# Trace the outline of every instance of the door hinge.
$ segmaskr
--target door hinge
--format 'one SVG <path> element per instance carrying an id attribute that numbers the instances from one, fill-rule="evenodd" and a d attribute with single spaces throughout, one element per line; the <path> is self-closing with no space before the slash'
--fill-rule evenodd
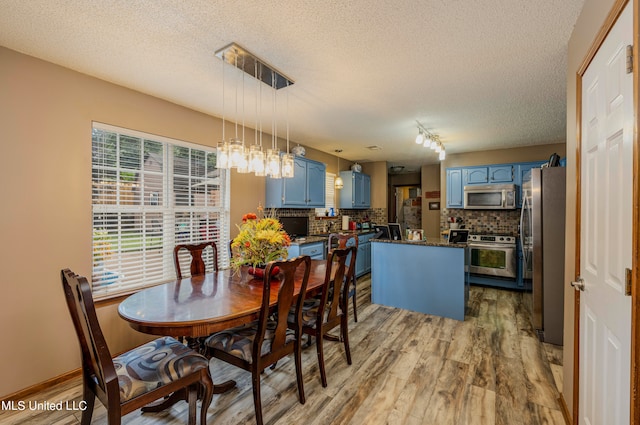
<path id="1" fill-rule="evenodd" d="M 625 268 L 625 295 L 627 296 L 631 296 L 632 294 L 632 273 L 631 269 L 627 268 Z"/>
<path id="2" fill-rule="evenodd" d="M 627 74 L 633 73 L 633 45 L 627 45 L 626 48 L 626 70 Z"/>

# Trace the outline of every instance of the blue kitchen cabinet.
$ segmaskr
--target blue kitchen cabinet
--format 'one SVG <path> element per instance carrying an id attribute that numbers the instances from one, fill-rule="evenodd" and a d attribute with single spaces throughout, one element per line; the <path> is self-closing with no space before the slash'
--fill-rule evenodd
<path id="1" fill-rule="evenodd" d="M 361 276 L 371 271 L 371 238 L 376 234 L 372 233 L 370 234 L 360 235 L 358 238 L 358 247 L 356 259 L 356 268 L 355 273 L 357 277 Z"/>
<path id="2" fill-rule="evenodd" d="M 325 205 L 325 181 L 326 165 L 322 163 L 301 157 L 295 157 L 294 164 L 294 177 L 277 179 L 269 178 L 266 179 L 266 207 L 271 208 L 323 208 Z"/>
<path id="3" fill-rule="evenodd" d="M 502 164 L 500 165 L 495 165 L 464 168 L 464 181 L 463 185 L 485 184 L 502 183 L 513 183 L 515 176 L 515 171 L 514 173 L 515 166 L 512 164 Z"/>
<path id="4" fill-rule="evenodd" d="M 481 167 L 473 167 L 464 169 L 464 180 L 463 185 L 481 184 L 485 184 L 489 182 L 489 172 L 488 167 L 485 166 Z"/>
<path id="5" fill-rule="evenodd" d="M 288 257 L 289 259 L 297 257 L 301 255 L 309 255 L 311 259 L 318 260 L 322 260 L 326 258 L 325 255 L 326 250 L 324 241 L 315 242 L 302 244 L 294 244 L 288 247 Z"/>
<path id="6" fill-rule="evenodd" d="M 489 166 L 488 171 L 488 183 L 513 183 L 515 178 L 515 174 L 514 170 L 516 167 L 512 164 L 507 164 L 503 165 Z"/>
<path id="7" fill-rule="evenodd" d="M 340 208 L 353 209 L 366 209 L 371 207 L 371 180 L 369 175 L 353 171 L 343 171 L 339 174 L 343 181 L 344 185 L 340 192 Z"/>
<path id="8" fill-rule="evenodd" d="M 448 168 L 446 171 L 446 208 L 463 208 L 463 170 L 460 168 Z"/>
<path id="9" fill-rule="evenodd" d="M 508 164 L 500 164 L 481 166 L 462 167 L 446 168 L 446 204 L 447 208 L 464 208 L 464 186 L 478 184 L 507 184 L 511 183 L 516 184 L 517 208 L 521 208 L 522 202 L 522 183 L 526 181 L 530 180 L 530 169 L 539 167 L 547 161 L 537 161 L 533 162 L 528 162 Z"/>
<path id="10" fill-rule="evenodd" d="M 520 208 L 522 207 L 522 184 L 531 180 L 531 169 L 540 167 L 548 161 L 538 161 L 536 162 L 531 162 L 521 163 L 517 164 L 516 183 L 518 187 L 517 194 L 517 207 Z"/>

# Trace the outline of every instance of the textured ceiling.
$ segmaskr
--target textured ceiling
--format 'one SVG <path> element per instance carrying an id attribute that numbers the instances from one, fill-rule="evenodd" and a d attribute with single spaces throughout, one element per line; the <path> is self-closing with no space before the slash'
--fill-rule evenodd
<path id="1" fill-rule="evenodd" d="M 278 136 L 284 136 L 287 98 L 291 140 L 328 152 L 342 148 L 341 157 L 360 162 L 384 160 L 410 168 L 437 161 L 436 154 L 413 143 L 417 133 L 416 121 L 440 136 L 448 153 L 455 153 L 565 141 L 566 46 L 584 0 L 432 0 L 410 1 L 368 0 L 332 1 L 307 0 L 270 2 L 250 0 L 209 1 L 205 0 L 100 0 L 3 0 L 0 16 L 0 45 L 127 87 L 207 113 L 232 120 L 244 118 L 251 127 L 256 121 L 257 81 L 247 77 L 243 83 L 235 69 L 226 67 L 224 109 L 222 98 L 222 63 L 213 52 L 234 41 L 294 79 L 295 85 L 277 92 Z M 264 128 L 271 128 L 274 110 L 269 87 L 263 86 L 260 115 Z M 245 110 L 239 101 L 236 115 L 236 88 L 244 87 Z M 374 152 L 366 148 L 373 145 L 383 148 Z"/>

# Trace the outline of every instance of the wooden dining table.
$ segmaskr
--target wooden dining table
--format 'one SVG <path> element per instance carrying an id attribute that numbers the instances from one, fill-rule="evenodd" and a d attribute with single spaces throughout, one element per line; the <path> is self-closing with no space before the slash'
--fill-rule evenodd
<path id="1" fill-rule="evenodd" d="M 194 348 L 198 346 L 199 339 L 210 334 L 257 320 L 262 303 L 263 279 L 254 277 L 248 273 L 248 267 L 244 267 L 235 273 L 231 268 L 203 275 L 180 279 L 142 290 L 130 296 L 119 304 L 118 313 L 133 329 L 147 334 L 186 337 Z M 312 260 L 307 290 L 307 295 L 319 292 L 325 280 L 326 260 Z M 184 399 L 184 394 L 177 393 L 168 399 L 157 405 L 145 407 L 143 411 L 159 412 L 180 400 Z M 277 276 L 271 281 L 270 305 L 276 306 L 279 281 Z M 221 384 L 214 384 L 214 393 L 218 394 L 227 391 L 235 386 L 235 381 L 228 381 Z M 295 283 L 294 296 L 299 295 L 303 274 L 303 268 L 299 267 L 295 275 Z"/>
<path id="2" fill-rule="evenodd" d="M 127 321 L 132 328 L 142 333 L 196 338 L 208 336 L 213 333 L 256 320 L 262 303 L 263 278 L 255 278 L 247 272 L 247 267 L 238 272 L 228 269 L 189 278 L 180 279 L 142 290 L 130 296 L 120 303 L 118 310 L 120 317 Z M 324 282 L 326 270 L 326 260 L 312 260 L 307 290 L 308 294 L 318 292 Z M 271 304 L 276 305 L 279 284 L 277 275 L 271 282 Z M 294 295 L 298 296 L 303 275 L 302 267 L 297 269 Z"/>

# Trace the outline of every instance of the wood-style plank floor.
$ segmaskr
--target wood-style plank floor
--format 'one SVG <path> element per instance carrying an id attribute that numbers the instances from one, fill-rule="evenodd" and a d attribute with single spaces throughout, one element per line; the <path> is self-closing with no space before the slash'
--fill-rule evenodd
<path id="1" fill-rule="evenodd" d="M 369 278 L 358 281 L 358 324 L 351 319 L 349 331 L 353 364 L 347 365 L 342 343 L 327 342 L 324 347 L 329 387 L 321 387 L 314 345 L 303 352 L 303 363 L 306 405 L 299 404 L 296 391 L 294 362 L 291 358 L 278 362 L 276 370 L 266 370 L 262 378 L 262 398 L 265 424 L 276 425 L 304 424 L 313 425 L 340 424 L 460 424 L 498 424 L 502 425 L 565 424 L 558 401 L 559 396 L 555 382 L 561 383 L 561 348 L 540 343 L 533 332 L 523 306 L 521 293 L 491 288 L 472 287 L 467 317 L 464 322 L 371 304 Z M 237 387 L 226 394 L 215 395 L 208 412 L 208 424 L 255 424 L 250 374 L 214 359 L 210 365 L 215 382 L 236 379 Z M 79 424 L 80 411 L 30 411 L 28 402 L 39 401 L 80 403 L 81 387 L 79 378 L 55 386 L 26 400 L 27 409 L 23 411 L 0 411 L 0 424 Z M 122 418 L 124 424 L 185 424 L 187 420 L 187 403 L 180 403 L 168 411 L 157 414 L 134 412 Z M 106 424 L 106 410 L 97 400 L 92 423 Z"/>

